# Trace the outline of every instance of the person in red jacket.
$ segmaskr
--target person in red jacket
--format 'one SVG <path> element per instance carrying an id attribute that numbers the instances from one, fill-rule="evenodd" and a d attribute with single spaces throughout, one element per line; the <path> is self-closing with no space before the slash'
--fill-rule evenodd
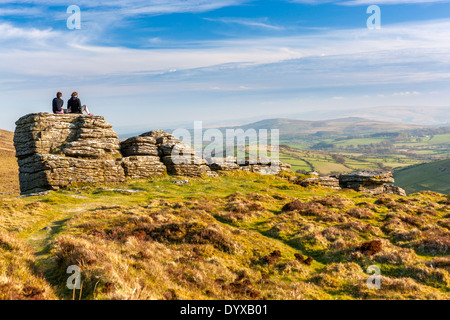
<path id="1" fill-rule="evenodd" d="M 92 114 L 91 114 L 86 106 L 87 105 L 81 105 L 81 101 L 80 100 L 78 97 L 78 93 L 77 92 L 73 92 L 70 99 L 68 100 L 67 104 L 68 108 L 70 111 L 70 113 L 81 114 L 82 114 L 85 112 L 88 116 L 92 116 Z"/>

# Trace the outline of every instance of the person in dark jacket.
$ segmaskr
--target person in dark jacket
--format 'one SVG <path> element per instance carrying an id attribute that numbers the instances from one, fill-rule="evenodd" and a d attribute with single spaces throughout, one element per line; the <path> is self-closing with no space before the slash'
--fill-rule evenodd
<path id="1" fill-rule="evenodd" d="M 80 99 L 78 98 L 78 94 L 77 92 L 73 92 L 70 99 L 68 101 L 68 108 L 70 111 L 70 113 L 81 114 L 82 114 L 85 112 L 87 115 L 92 116 L 92 115 L 87 108 L 86 105 L 82 105 Z"/>
<path id="2" fill-rule="evenodd" d="M 65 113 L 63 108 L 64 102 L 62 99 L 62 93 L 60 92 L 58 92 L 53 100 L 52 105 L 53 113 L 56 114 L 63 114 Z"/>

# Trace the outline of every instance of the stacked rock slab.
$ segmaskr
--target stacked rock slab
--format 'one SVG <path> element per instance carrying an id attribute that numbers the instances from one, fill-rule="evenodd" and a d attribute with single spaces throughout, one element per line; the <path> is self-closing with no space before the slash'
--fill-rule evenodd
<path id="1" fill-rule="evenodd" d="M 362 192 L 374 194 L 395 194 L 399 195 L 406 196 L 406 193 L 403 189 L 389 184 L 395 182 L 393 177 L 392 172 L 370 171 L 360 171 L 349 174 L 340 175 L 339 179 L 340 187 L 345 188 L 351 189 Z"/>
<path id="2" fill-rule="evenodd" d="M 125 177 L 121 161 L 116 160 L 120 155 L 118 138 L 111 125 L 106 122 L 103 117 L 91 117 L 76 115 L 56 115 L 43 113 L 25 115 L 17 121 L 14 140 L 19 167 L 19 178 L 22 193 L 28 193 L 51 189 L 57 189 L 74 183 L 117 182 L 123 181 Z"/>
<path id="3" fill-rule="evenodd" d="M 268 159 L 258 159 L 254 161 L 245 161 L 241 164 L 238 164 L 238 161 L 236 157 L 229 157 L 223 158 L 215 157 L 207 160 L 208 165 L 212 170 L 220 172 L 221 171 L 229 171 L 242 170 L 242 171 L 258 173 L 268 175 L 276 175 L 283 171 L 290 171 L 291 165 L 280 161 L 275 161 Z"/>
<path id="4" fill-rule="evenodd" d="M 147 177 L 155 175 L 160 175 L 164 174 L 166 170 L 166 166 L 161 162 L 155 137 L 148 136 L 140 137 L 134 137 L 126 140 L 120 143 L 120 149 L 123 156 L 125 157 L 122 162 L 126 176 L 135 179 L 147 178 Z"/>
<path id="5" fill-rule="evenodd" d="M 200 176 L 204 175 L 215 176 L 217 175 L 210 169 L 205 160 L 200 157 L 197 157 L 191 147 L 183 143 L 172 135 L 161 130 L 154 131 L 151 131 L 143 134 L 139 137 L 137 137 L 138 140 L 143 139 L 154 139 L 161 160 L 166 167 L 169 174 L 187 176 Z"/>

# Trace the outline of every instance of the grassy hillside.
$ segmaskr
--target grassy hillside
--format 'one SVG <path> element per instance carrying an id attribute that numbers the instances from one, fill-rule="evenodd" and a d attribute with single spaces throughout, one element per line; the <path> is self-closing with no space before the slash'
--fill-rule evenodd
<path id="1" fill-rule="evenodd" d="M 120 186 L 121 190 L 111 190 L 112 186 L 81 186 L 70 191 L 52 192 L 48 195 L 23 198 L 0 196 L 0 299 L 72 299 L 75 293 L 75 299 L 450 299 L 450 230 L 450 197 L 428 192 L 405 197 L 393 196 L 373 196 L 350 191 L 303 188 L 279 177 L 265 176 L 241 172 L 214 178 L 191 179 L 188 185 L 177 185 L 171 182 L 176 178 L 164 176 L 145 181 L 133 181 Z M 73 291 L 66 288 L 67 266 L 80 266 L 82 274 L 82 290 Z M 378 265 L 382 271 L 381 290 L 371 290 L 365 285 L 369 275 L 366 271 L 370 265 Z"/>
<path id="2" fill-rule="evenodd" d="M 0 129 L 0 189 L 0 193 L 17 194 L 19 193 L 18 171 L 18 167 L 17 162 L 15 156 L 15 151 L 13 143 L 13 139 L 14 133 Z"/>
<path id="3" fill-rule="evenodd" d="M 396 181 L 396 184 L 402 187 L 408 192 L 416 192 L 426 190 L 430 190 L 447 194 L 450 194 L 450 159 L 439 161 L 413 166 L 395 172 L 394 177 Z"/>
<path id="4" fill-rule="evenodd" d="M 237 127 L 245 130 L 251 128 L 258 130 L 259 129 L 280 129 L 280 137 L 284 138 L 288 137 L 295 138 L 295 136 L 303 135 L 318 134 L 345 135 L 382 133 L 389 132 L 396 132 L 421 128 L 424 126 L 368 120 L 361 118 L 346 118 L 341 119 L 318 121 L 297 120 L 289 119 L 269 119 Z"/>

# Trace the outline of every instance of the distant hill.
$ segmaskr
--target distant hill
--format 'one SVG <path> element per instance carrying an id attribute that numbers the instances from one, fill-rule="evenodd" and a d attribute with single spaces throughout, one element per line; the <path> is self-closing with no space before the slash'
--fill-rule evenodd
<path id="1" fill-rule="evenodd" d="M 419 165 L 406 168 L 398 171 L 394 173 L 395 184 L 405 189 L 409 193 L 417 192 L 425 190 L 429 190 L 446 194 L 450 194 L 450 159 L 443 160 Z"/>
<path id="2" fill-rule="evenodd" d="M 280 136 L 284 137 L 300 135 L 309 135 L 313 134 L 322 135 L 356 135 L 380 133 L 395 132 L 424 128 L 425 126 L 388 122 L 368 120 L 363 118 L 353 117 L 321 121 L 296 120 L 280 118 L 264 120 L 236 127 L 246 130 L 251 128 L 258 129 L 280 129 Z"/>
<path id="3" fill-rule="evenodd" d="M 413 124 L 422 125 L 445 126 L 450 125 L 450 107 L 435 107 L 391 106 L 389 107 L 375 107 L 367 108 L 347 109 L 325 110 L 311 110 L 303 111 L 290 115 L 289 117 L 300 119 L 315 120 L 335 118 L 358 117 L 378 121 Z"/>
<path id="4" fill-rule="evenodd" d="M 17 162 L 15 156 L 15 150 L 13 142 L 14 133 L 9 131 L 3 130 L 0 129 L 0 189 L 0 193 L 16 194 L 19 193 L 18 171 L 18 167 Z"/>

